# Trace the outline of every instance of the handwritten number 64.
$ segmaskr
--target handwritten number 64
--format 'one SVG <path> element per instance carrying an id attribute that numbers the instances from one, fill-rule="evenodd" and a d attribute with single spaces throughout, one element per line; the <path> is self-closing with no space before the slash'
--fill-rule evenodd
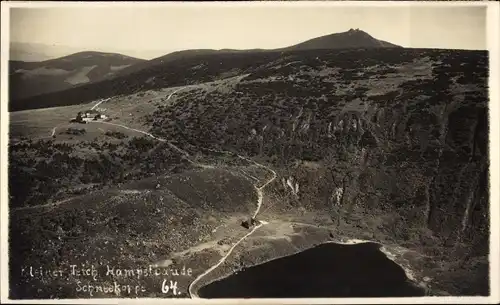
<path id="1" fill-rule="evenodd" d="M 162 293 L 166 294 L 167 293 L 171 290 L 173 294 L 173 295 L 177 295 L 177 281 L 168 281 L 170 282 L 169 284 L 171 285 L 167 285 L 167 280 L 165 279 L 162 284 Z"/>

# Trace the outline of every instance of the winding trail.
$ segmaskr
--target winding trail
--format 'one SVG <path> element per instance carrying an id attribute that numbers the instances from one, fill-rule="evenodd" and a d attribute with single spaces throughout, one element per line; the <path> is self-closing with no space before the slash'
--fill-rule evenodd
<path id="1" fill-rule="evenodd" d="M 235 248 L 243 241 L 254 233 L 258 228 L 269 223 L 264 220 L 260 220 L 256 226 L 249 232 L 236 242 L 218 262 L 197 277 L 189 286 L 188 291 L 191 298 L 200 298 L 193 290 L 194 285 L 200 281 L 204 277 L 225 262 Z M 129 127 L 125 125 L 115 123 L 100 121 L 91 121 L 91 123 L 105 124 L 119 127 L 140 133 L 150 137 L 161 142 L 166 142 L 170 147 L 184 156 L 189 163 L 205 168 L 215 168 L 211 165 L 202 164 L 192 160 L 187 152 L 173 144 L 167 140 L 156 136 L 148 132 L 141 130 Z M 272 173 L 273 177 L 260 186 L 254 185 L 254 187 L 257 192 L 258 197 L 256 209 L 252 218 L 255 219 L 259 213 L 263 202 L 263 189 L 277 178 L 277 173 L 270 168 L 246 157 L 236 154 L 239 158 L 252 163 Z M 75 198 L 70 198 L 58 202 L 40 206 L 18 208 L 14 210 L 22 210 L 59 205 L 69 201 Z M 170 94 L 167 98 L 168 101 L 177 92 L 187 88 L 188 86 L 183 86 Z M 225 154 L 235 155 L 234 153 L 226 151 L 211 149 L 208 150 Z M 100 101 L 91 108 L 92 110 L 99 106 L 102 103 L 110 99 L 108 98 Z M 55 133 L 57 126 L 52 129 L 52 137 Z M 257 180 L 255 177 L 251 177 Z"/>
<path id="2" fill-rule="evenodd" d="M 42 205 L 29 206 L 23 207 L 13 208 L 12 211 L 15 212 L 25 210 L 33 210 L 46 208 L 50 207 L 54 207 L 68 202 L 74 199 L 76 199 L 81 197 L 83 196 L 79 196 L 77 197 L 73 197 L 62 200 L 55 202 Z"/>
<path id="3" fill-rule="evenodd" d="M 56 129 L 62 124 L 59 124 L 52 128 L 50 136 L 43 138 L 51 138 L 55 136 Z M 102 103 L 106 101 L 110 100 L 110 98 L 106 98 L 106 99 L 101 100 L 94 105 L 91 109 L 92 110 L 93 110 L 99 106 Z"/>
<path id="4" fill-rule="evenodd" d="M 52 130 L 50 137 L 53 137 L 55 135 L 56 129 L 58 126 L 55 126 Z"/>
<path id="5" fill-rule="evenodd" d="M 235 243 L 228 251 L 225 256 L 223 256 L 219 262 L 205 271 L 205 272 L 199 275 L 189 286 L 188 291 L 191 298 L 199 298 L 199 297 L 196 292 L 193 292 L 193 286 L 198 282 L 205 276 L 214 270 L 218 267 L 227 259 L 234 249 L 237 246 L 244 240 L 252 234 L 265 223 L 260 223 L 260 224 L 256 226 L 248 233 Z"/>
<path id="6" fill-rule="evenodd" d="M 60 125 L 61 125 L 63 124 L 59 124 L 55 126 L 54 126 L 51 131 L 51 134 L 50 135 L 45 137 L 41 137 L 41 139 L 52 138 L 55 136 L 56 130 Z"/>
<path id="7" fill-rule="evenodd" d="M 225 262 L 225 261 L 231 254 L 234 249 L 243 241 L 254 233 L 259 228 L 264 225 L 269 224 L 265 221 L 261 220 L 258 225 L 236 242 L 220 260 L 214 265 L 198 276 L 189 286 L 188 291 L 191 298 L 200 298 L 193 290 L 194 285 L 200 281 L 204 277 Z M 213 168 L 214 166 L 203 164 L 193 161 L 188 153 L 165 139 L 156 136 L 148 132 L 126 126 L 121 124 L 99 121 L 94 121 L 91 123 L 98 123 L 116 126 L 140 133 L 148 136 L 161 142 L 165 142 L 173 149 L 185 156 L 190 163 L 206 168 Z M 257 191 L 258 198 L 257 203 L 257 207 L 252 218 L 255 219 L 259 213 L 263 202 L 263 189 L 277 178 L 277 173 L 268 167 L 253 160 L 237 154 L 239 158 L 252 163 L 259 167 L 263 168 L 272 173 L 273 177 L 260 186 L 254 185 L 255 190 Z M 168 100 L 177 92 L 186 88 L 188 86 L 184 86 L 171 93 L 167 98 Z M 234 153 L 226 151 L 211 149 L 208 150 L 225 154 L 234 154 Z"/>
<path id="8" fill-rule="evenodd" d="M 173 144 L 167 140 L 156 136 L 148 132 L 141 130 L 129 127 L 125 125 L 108 122 L 100 121 L 90 121 L 90 123 L 92 123 L 105 124 L 120 127 L 129 130 L 137 132 L 148 136 L 161 142 L 165 142 L 173 149 L 187 157 L 191 156 L 185 151 Z"/>
<path id="9" fill-rule="evenodd" d="M 97 107 L 102 103 L 111 99 L 109 98 L 105 99 L 104 99 L 95 104 L 91 109 L 92 110 L 93 110 Z"/>
<path id="10" fill-rule="evenodd" d="M 264 225 L 269 223 L 265 221 L 260 219 L 260 223 L 256 226 L 248 233 L 236 242 L 228 251 L 219 261 L 219 262 L 198 276 L 189 286 L 188 291 L 191 298 L 199 298 L 196 292 L 193 292 L 193 286 L 197 283 L 204 277 L 211 272 L 221 265 L 230 255 L 236 246 L 240 244 L 244 240 L 250 236 L 259 228 Z M 273 173 L 273 177 L 260 187 L 254 186 L 257 192 L 258 196 L 257 207 L 252 219 L 255 219 L 259 212 L 262 205 L 263 199 L 263 189 L 269 184 L 275 180 L 277 176 L 276 172 L 268 167 L 257 162 L 240 155 L 237 156 L 242 159 L 253 163 Z M 218 152 L 224 152 L 223 150 Z"/>
<path id="11" fill-rule="evenodd" d="M 168 146 L 184 156 L 187 161 L 192 164 L 199 167 L 204 168 L 214 168 L 214 166 L 200 163 L 192 160 L 190 154 L 180 148 L 169 141 L 165 139 L 156 136 L 148 132 L 141 130 L 129 127 L 125 125 L 108 122 L 100 121 L 91 121 L 88 123 L 94 123 L 111 125 L 119 127 L 146 135 L 152 138 L 161 142 L 167 143 Z"/>
<path id="12" fill-rule="evenodd" d="M 186 89 L 188 86 L 184 86 L 174 91 L 167 97 L 167 101 L 170 100 L 170 99 L 173 95 L 179 91 Z"/>
<path id="13" fill-rule="evenodd" d="M 255 186 L 256 189 L 258 194 L 258 199 L 257 208 L 253 216 L 255 219 L 259 212 L 262 205 L 263 199 L 263 191 L 262 191 L 266 186 L 274 181 L 277 177 L 277 173 L 273 170 L 268 167 L 257 162 L 240 155 L 238 155 L 238 157 L 249 162 L 253 163 L 259 167 L 263 168 L 269 171 L 273 174 L 273 177 L 264 184 L 262 186 L 258 187 Z"/>

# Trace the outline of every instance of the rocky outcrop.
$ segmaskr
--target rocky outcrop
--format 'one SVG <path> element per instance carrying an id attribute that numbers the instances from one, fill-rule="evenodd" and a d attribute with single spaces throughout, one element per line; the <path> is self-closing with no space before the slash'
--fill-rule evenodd
<path id="1" fill-rule="evenodd" d="M 368 233 L 381 232 L 391 236 L 399 243 L 429 244 L 443 253 L 463 258 L 462 250 L 476 257 L 486 257 L 488 252 L 488 109 L 487 70 L 488 54 L 484 52 L 441 50 L 387 50 L 336 52 L 330 51 L 293 54 L 286 60 L 297 63 L 287 66 L 281 60 L 279 69 L 271 69 L 271 64 L 251 74 L 250 81 L 242 80 L 235 88 L 239 95 L 208 94 L 194 99 L 193 104 L 169 109 L 169 114 L 152 128 L 157 133 L 182 138 L 197 139 L 200 135 L 213 140 L 213 145 L 224 145 L 263 159 L 279 170 L 281 176 L 274 184 L 278 203 L 288 208 L 326 212 L 336 222 L 342 221 L 360 225 L 368 216 L 376 218 Z M 185 126 L 181 129 L 169 122 L 189 112 L 187 119 L 202 117 L 208 124 L 201 126 Z M 297 160 L 318 163 L 321 167 L 293 166 Z M 267 80 L 273 75 L 285 80 L 292 74 L 294 81 Z M 335 74 L 325 75 L 320 72 L 335 66 Z M 207 104 L 207 111 L 197 114 L 196 107 Z M 255 129 L 253 137 L 240 137 L 241 132 L 246 134 Z M 304 78 L 307 73 L 307 84 L 296 79 Z M 300 192 L 296 192 L 295 184 L 300 185 Z"/>

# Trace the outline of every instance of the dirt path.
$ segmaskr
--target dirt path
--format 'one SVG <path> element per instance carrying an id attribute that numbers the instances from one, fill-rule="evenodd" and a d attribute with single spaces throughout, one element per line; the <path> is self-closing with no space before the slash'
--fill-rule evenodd
<path id="1" fill-rule="evenodd" d="M 234 244 L 228 251 L 225 256 L 222 257 L 217 264 L 214 265 L 208 269 L 203 273 L 196 278 L 189 286 L 188 291 L 191 298 L 199 298 L 199 297 L 196 292 L 193 292 L 193 286 L 198 282 L 205 276 L 214 270 L 222 264 L 229 256 L 237 245 L 239 244 L 249 236 L 253 234 L 257 229 L 261 227 L 264 223 L 261 223 L 253 228 L 253 229 Z"/>
<path id="2" fill-rule="evenodd" d="M 56 129 L 62 124 L 60 124 L 56 125 L 56 126 L 52 128 L 50 136 L 46 137 L 47 138 L 51 138 L 55 136 Z M 95 105 L 90 109 L 93 110 L 97 107 L 102 103 L 111 99 L 109 98 L 105 99 L 104 99 L 95 104 Z"/>
<path id="3" fill-rule="evenodd" d="M 104 99 L 95 104 L 91 109 L 92 110 L 93 110 L 97 107 L 102 103 L 111 99 L 109 98 L 105 99 Z"/>
<path id="4" fill-rule="evenodd" d="M 120 127 L 129 130 L 137 132 L 148 136 L 161 142 L 165 142 L 172 148 L 182 154 L 186 156 L 189 156 L 189 154 L 175 145 L 171 143 L 167 140 L 156 136 L 152 134 L 145 131 L 129 127 L 125 125 L 115 123 L 100 121 L 91 121 L 88 123 L 96 123 L 110 125 Z"/>
<path id="5" fill-rule="evenodd" d="M 189 286 L 188 290 L 191 298 L 200 298 L 193 290 L 194 285 L 200 281 L 204 277 L 214 270 L 226 261 L 226 260 L 231 254 L 234 249 L 243 241 L 250 236 L 259 228 L 264 225 L 269 224 L 264 220 L 260 220 L 260 223 L 256 226 L 249 232 L 236 242 L 218 262 L 214 265 L 198 276 Z M 272 178 L 267 181 L 261 186 L 254 185 L 255 191 L 256 189 L 258 195 L 257 206 L 253 216 L 254 220 L 259 213 L 263 202 L 263 189 L 277 178 L 277 173 L 273 170 L 266 166 L 243 156 L 237 155 L 241 159 L 253 163 L 259 167 L 263 168 L 269 171 L 273 174 Z M 149 133 L 144 132 L 134 129 L 123 126 L 123 127 L 143 133 L 161 141 L 166 141 L 166 140 L 158 138 Z M 231 152 L 218 150 L 210 149 L 212 151 L 221 153 L 226 154 L 232 154 Z M 178 89 L 172 93 L 168 96 L 167 100 L 169 100 L 173 94 L 187 87 L 183 87 Z M 169 143 L 172 147 L 182 153 L 186 153 L 174 145 Z"/>
<path id="6" fill-rule="evenodd" d="M 262 205 L 263 199 L 263 192 L 262 190 L 269 184 L 274 181 L 277 177 L 277 173 L 273 170 L 268 167 L 257 162 L 240 155 L 237 156 L 242 159 L 253 163 L 259 167 L 263 168 L 269 171 L 273 174 L 273 177 L 264 184 L 262 186 L 258 187 L 255 186 L 256 189 L 258 194 L 258 199 L 257 208 L 253 216 L 255 219 L 259 212 Z"/>
<path id="7" fill-rule="evenodd" d="M 58 126 L 55 126 L 52 130 L 50 137 L 53 137 L 55 134 L 56 130 Z"/>
<path id="8" fill-rule="evenodd" d="M 262 226 L 268 224 L 268 222 L 264 220 L 260 220 L 259 224 L 256 226 L 249 232 L 235 243 L 217 263 L 198 276 L 189 286 L 189 294 L 191 298 L 200 298 L 193 290 L 193 286 L 208 274 L 224 263 L 224 262 L 231 254 L 234 249 L 243 241 L 254 233 L 258 229 Z M 93 123 L 103 124 L 115 126 L 140 133 L 150 137 L 161 142 L 165 142 L 172 148 L 184 156 L 192 164 L 205 168 L 214 168 L 213 165 L 202 164 L 192 160 L 187 152 L 178 147 L 167 140 L 156 136 L 148 132 L 141 130 L 129 127 L 125 125 L 115 123 L 100 121 L 90 121 Z M 237 155 L 240 158 L 246 161 L 253 163 L 257 166 L 265 169 L 273 174 L 272 178 L 267 181 L 262 186 L 253 185 L 258 195 L 257 206 L 253 216 L 254 220 L 259 213 L 263 202 L 263 189 L 277 178 L 277 175 L 275 171 L 264 165 L 243 156 Z M 60 205 L 75 198 L 70 198 L 62 201 L 41 206 L 27 207 L 19 208 L 14 210 L 32 209 Z M 171 93 L 167 98 L 168 100 L 176 93 L 190 86 L 184 86 Z M 92 110 L 99 106 L 102 103 L 110 99 L 109 98 L 100 101 L 91 108 Z M 215 151 L 226 154 L 234 154 L 227 151 L 221 151 L 210 149 L 211 151 Z M 52 129 L 52 137 L 55 133 L 57 126 Z M 257 180 L 254 176 L 253 178 Z"/>
<path id="9" fill-rule="evenodd" d="M 49 204 L 31 206 L 15 208 L 11 210 L 14 212 L 25 210 L 42 209 L 42 208 L 53 207 L 66 203 L 69 201 L 82 197 L 83 196 L 76 196 L 78 197 L 73 197 L 69 198 L 59 201 L 52 203 L 47 203 Z"/>
<path id="10" fill-rule="evenodd" d="M 220 260 L 214 265 L 198 276 L 189 286 L 188 290 L 191 298 L 200 298 L 193 290 L 194 285 L 200 281 L 204 277 L 225 262 L 237 245 L 253 234 L 257 229 L 269 223 L 264 220 L 260 220 L 260 223 L 256 226 L 248 233 L 236 242 Z M 263 189 L 277 178 L 277 173 L 273 170 L 266 166 L 243 156 L 237 155 L 240 158 L 246 161 L 253 163 L 257 166 L 265 169 L 269 171 L 274 175 L 267 182 L 260 186 L 254 185 L 258 195 L 257 207 L 254 213 L 253 218 L 255 219 L 261 208 L 263 201 Z M 129 127 L 124 125 L 106 122 L 96 122 L 113 125 L 144 134 L 157 140 L 163 142 L 167 142 L 169 146 L 185 156 L 188 161 L 199 166 L 207 168 L 213 168 L 212 165 L 201 164 L 191 160 L 188 153 L 166 140 L 155 136 L 150 133 Z M 171 93 L 167 98 L 168 100 L 177 92 L 189 86 L 184 86 Z M 225 154 L 233 154 L 230 152 L 211 149 L 209 150 Z"/>
<path id="11" fill-rule="evenodd" d="M 42 139 L 47 138 L 53 138 L 55 136 L 56 130 L 60 125 L 61 125 L 63 124 L 59 124 L 57 125 L 52 128 L 50 136 L 44 137 L 42 137 Z"/>
<path id="12" fill-rule="evenodd" d="M 171 148 L 175 150 L 184 156 L 187 161 L 196 166 L 204 168 L 214 168 L 214 166 L 200 163 L 192 160 L 189 154 L 188 153 L 177 146 L 173 144 L 167 140 L 156 136 L 148 132 L 141 130 L 129 127 L 125 125 L 108 122 L 100 121 L 91 121 L 88 123 L 95 123 L 111 125 L 119 127 L 146 135 L 161 142 L 165 142 Z"/>
<path id="13" fill-rule="evenodd" d="M 167 101 L 170 100 L 170 99 L 173 95 L 179 91 L 186 89 L 186 88 L 190 86 L 184 86 L 174 91 L 167 97 Z"/>
<path id="14" fill-rule="evenodd" d="M 190 285 L 188 290 L 191 298 L 199 298 L 197 294 L 193 290 L 193 285 L 200 281 L 205 276 L 214 270 L 224 262 L 230 255 L 236 246 L 252 234 L 263 225 L 269 224 L 264 220 L 260 220 L 260 223 L 256 226 L 248 233 L 235 243 L 219 261 L 219 262 L 197 277 Z M 258 195 L 257 206 L 253 216 L 254 220 L 255 219 L 261 208 L 263 201 L 263 189 L 277 178 L 277 173 L 273 170 L 266 166 L 243 156 L 237 155 L 240 158 L 246 161 L 253 163 L 257 166 L 265 169 L 269 171 L 273 174 L 272 178 L 267 181 L 261 186 L 253 185 Z M 199 163 L 191 160 L 189 154 L 176 146 L 165 139 L 157 137 L 150 133 L 123 125 L 114 123 L 96 121 L 95 123 L 109 124 L 110 125 L 117 126 L 144 134 L 157 140 L 163 142 L 167 142 L 168 145 L 185 156 L 188 161 L 198 166 L 206 168 L 213 168 L 214 166 Z M 233 154 L 230 152 L 210 149 L 213 151 L 228 154 Z"/>
<path id="15" fill-rule="evenodd" d="M 204 277 L 211 272 L 221 265 L 231 254 L 235 247 L 243 241 L 250 236 L 259 228 L 264 225 L 268 224 L 268 222 L 264 220 L 260 220 L 260 223 L 256 226 L 248 233 L 236 242 L 229 250 L 219 261 L 219 262 L 198 276 L 190 285 L 188 289 L 189 295 L 193 298 L 199 298 L 196 292 L 193 292 L 193 286 L 197 283 Z M 257 208 L 253 216 L 254 220 L 259 212 L 262 205 L 263 199 L 263 189 L 269 184 L 275 180 L 277 176 L 276 172 L 268 167 L 257 162 L 242 156 L 238 155 L 238 157 L 245 160 L 253 163 L 273 173 L 273 177 L 260 187 L 254 186 L 258 194 Z"/>

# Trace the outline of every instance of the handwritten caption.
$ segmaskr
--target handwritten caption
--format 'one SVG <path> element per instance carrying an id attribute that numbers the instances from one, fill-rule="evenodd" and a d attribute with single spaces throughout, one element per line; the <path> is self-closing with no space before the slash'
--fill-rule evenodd
<path id="1" fill-rule="evenodd" d="M 179 267 L 159 267 L 150 265 L 145 268 L 121 268 L 110 265 L 91 265 L 70 265 L 66 267 L 50 270 L 39 267 L 29 266 L 21 268 L 21 275 L 26 278 L 37 279 L 43 282 L 52 279 L 72 279 L 71 283 L 76 283 L 76 292 L 88 294 L 91 297 L 104 294 L 112 294 L 116 296 L 128 295 L 143 296 L 150 292 L 156 293 L 160 292 L 165 295 L 178 296 L 185 295 L 187 289 L 180 289 L 178 283 L 179 278 L 192 277 L 192 269 L 185 266 Z M 143 284 L 145 279 L 159 279 L 151 282 L 160 283 L 154 287 L 150 287 L 150 285 Z M 183 281 L 185 284 L 189 281 Z"/>

